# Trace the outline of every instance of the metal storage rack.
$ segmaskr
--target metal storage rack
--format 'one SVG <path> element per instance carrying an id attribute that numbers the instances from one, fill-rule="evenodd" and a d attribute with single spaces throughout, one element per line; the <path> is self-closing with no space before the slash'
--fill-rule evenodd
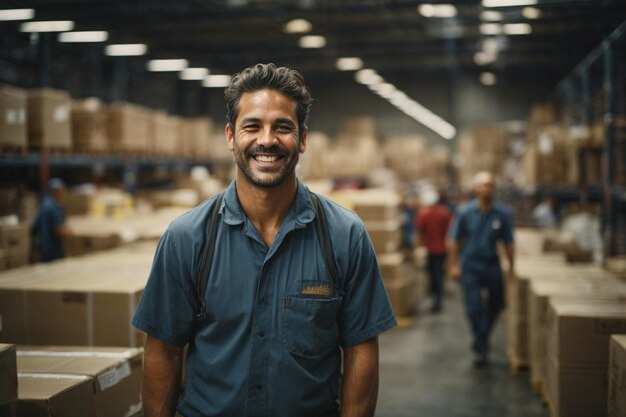
<path id="1" fill-rule="evenodd" d="M 582 180 L 578 188 L 558 191 L 570 195 L 577 192 L 582 200 L 587 196 L 595 195 L 602 203 L 602 233 L 604 244 L 604 257 L 626 255 L 626 21 L 612 33 L 567 76 L 559 83 L 552 95 L 552 99 L 560 106 L 562 121 L 569 125 L 587 127 L 591 136 L 602 139 L 594 144 L 582 148 L 579 157 L 579 165 Z"/>

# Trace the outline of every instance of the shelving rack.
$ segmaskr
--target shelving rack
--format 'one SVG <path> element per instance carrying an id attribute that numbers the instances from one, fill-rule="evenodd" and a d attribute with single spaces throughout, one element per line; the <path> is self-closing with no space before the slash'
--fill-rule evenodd
<path id="1" fill-rule="evenodd" d="M 600 133 L 604 142 L 582 150 L 580 165 L 580 170 L 591 169 L 585 162 L 593 159 L 595 154 L 600 164 L 601 175 L 596 184 L 584 180 L 578 188 L 553 190 L 559 194 L 584 196 L 601 194 L 602 210 L 602 231 L 605 258 L 613 256 L 626 254 L 626 21 L 612 33 L 573 70 L 558 84 L 551 96 L 561 110 L 561 117 L 563 122 L 570 125 L 587 127 L 593 133 Z M 585 152 L 589 152 L 592 157 L 584 158 Z"/>

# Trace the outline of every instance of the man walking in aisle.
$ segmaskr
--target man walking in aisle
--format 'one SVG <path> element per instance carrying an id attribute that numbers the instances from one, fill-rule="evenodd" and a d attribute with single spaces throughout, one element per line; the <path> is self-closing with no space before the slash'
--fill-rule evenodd
<path id="1" fill-rule="evenodd" d="M 43 197 L 37 213 L 31 225 L 31 231 L 34 241 L 33 249 L 35 253 L 34 258 L 42 262 L 49 262 L 66 257 L 63 244 L 72 234 L 66 223 L 65 213 L 61 205 L 61 201 L 66 189 L 65 183 L 59 178 L 52 178 L 48 181 L 47 188 L 47 192 Z"/>
<path id="2" fill-rule="evenodd" d="M 427 269 L 430 280 L 430 291 L 432 300 L 431 312 L 440 312 L 442 308 L 442 301 L 444 282 L 444 269 L 446 254 L 446 237 L 451 220 L 452 215 L 449 209 L 443 205 L 439 195 L 435 190 L 427 190 L 422 195 L 422 199 L 423 207 L 419 210 L 415 225 L 418 232 L 418 236 L 419 242 L 425 246 L 427 250 Z"/>
<path id="3" fill-rule="evenodd" d="M 504 286 L 497 245 L 503 242 L 509 267 L 507 275 L 509 279 L 515 279 L 513 221 L 509 210 L 501 203 L 494 201 L 495 180 L 490 172 L 480 172 L 474 178 L 474 182 L 476 198 L 460 208 L 454 218 L 449 234 L 450 264 L 450 273 L 453 278 L 460 279 L 464 294 L 465 305 L 473 336 L 472 349 L 476 355 L 475 366 L 482 367 L 488 364 L 489 337 L 495 322 L 504 305 Z"/>
<path id="4" fill-rule="evenodd" d="M 175 220 L 159 242 L 149 280 L 132 324 L 147 333 L 142 394 L 145 417 L 173 416 L 175 408 L 181 416 L 357 417 L 374 416 L 378 386 L 378 334 L 396 324 L 380 274 L 373 248 L 363 224 L 355 215 L 327 199 L 310 193 L 294 174 L 299 155 L 306 150 L 307 122 L 312 99 L 300 72 L 270 64 L 258 64 L 235 75 L 225 91 L 228 122 L 224 131 L 237 168 L 234 180 L 223 194 L 212 198 Z M 181 357 L 187 344 L 184 392 L 178 398 Z"/>

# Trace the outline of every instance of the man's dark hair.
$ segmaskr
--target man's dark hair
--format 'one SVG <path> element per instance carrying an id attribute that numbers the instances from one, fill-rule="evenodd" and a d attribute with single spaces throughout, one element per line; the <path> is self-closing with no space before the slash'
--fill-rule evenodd
<path id="1" fill-rule="evenodd" d="M 227 113 L 226 117 L 232 130 L 235 131 L 235 122 L 238 115 L 240 98 L 245 92 L 252 92 L 264 89 L 274 89 L 279 91 L 296 101 L 296 109 L 300 137 L 307 126 L 311 105 L 313 100 L 301 73 L 295 70 L 284 67 L 277 67 L 272 63 L 267 64 L 259 64 L 249 67 L 234 75 L 230 84 L 225 90 L 224 95 L 226 102 Z"/>

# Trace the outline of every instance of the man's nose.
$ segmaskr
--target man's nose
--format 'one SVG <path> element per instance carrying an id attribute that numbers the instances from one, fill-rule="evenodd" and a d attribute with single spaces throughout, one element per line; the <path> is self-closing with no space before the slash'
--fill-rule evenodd
<path id="1" fill-rule="evenodd" d="M 275 144 L 277 140 L 276 136 L 271 128 L 272 127 L 264 127 L 259 133 L 259 135 L 257 139 L 257 143 L 266 147 L 269 147 Z"/>

